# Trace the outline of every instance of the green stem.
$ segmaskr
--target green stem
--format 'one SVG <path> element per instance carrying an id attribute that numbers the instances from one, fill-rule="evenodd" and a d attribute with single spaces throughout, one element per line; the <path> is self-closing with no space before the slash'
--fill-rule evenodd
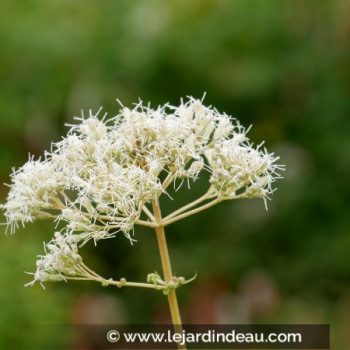
<path id="1" fill-rule="evenodd" d="M 172 282 L 173 278 L 172 270 L 168 251 L 164 228 L 162 224 L 161 210 L 159 204 L 158 199 L 154 199 L 152 203 L 153 211 L 156 221 L 160 226 L 155 228 L 161 259 L 165 282 Z M 173 325 L 176 332 L 182 332 L 182 324 L 175 289 L 167 295 Z M 184 346 L 178 345 L 179 349 L 186 350 L 185 344 Z"/>

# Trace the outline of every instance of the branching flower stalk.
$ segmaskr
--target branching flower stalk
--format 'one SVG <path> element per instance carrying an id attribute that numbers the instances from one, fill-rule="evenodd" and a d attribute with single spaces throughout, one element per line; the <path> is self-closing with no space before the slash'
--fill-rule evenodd
<path id="1" fill-rule="evenodd" d="M 53 143 L 50 152 L 46 152 L 43 158 L 36 160 L 32 157 L 19 169 L 13 171 L 7 202 L 1 206 L 5 213 L 9 230 L 13 233 L 18 226 L 39 219 L 54 219 L 58 229 L 52 240 L 44 245 L 45 254 L 38 257 L 37 266 L 33 281 L 26 285 L 51 281 L 85 280 L 94 281 L 106 286 L 150 288 L 161 291 L 168 296 L 173 323 L 181 328 L 181 321 L 175 290 L 180 286 L 191 281 L 180 277 L 173 276 L 167 246 L 164 227 L 227 200 L 247 198 L 262 198 L 265 202 L 274 191 L 272 187 L 283 167 L 275 163 L 279 159 L 260 145 L 256 147 L 249 141 L 246 129 L 236 120 L 225 114 L 219 113 L 215 108 L 204 106 L 202 100 L 191 98 L 177 106 L 165 105 L 154 109 L 139 102 L 132 110 L 123 106 L 118 116 L 108 119 L 106 114 L 100 118 L 101 111 L 76 118 L 78 124 L 72 125 L 66 137 L 59 142 Z M 164 280 L 156 273 L 149 274 L 145 283 L 131 282 L 123 278 L 119 280 L 105 279 L 84 264 L 77 250 L 91 239 L 96 245 L 99 240 L 112 238 L 121 233 L 134 244 L 134 225 L 146 226 L 155 230 L 158 242 L 163 270 Z M 184 182 L 189 183 L 197 179 L 202 172 L 208 172 L 210 176 L 207 191 L 199 198 L 162 218 L 159 198 L 164 195 L 170 196 L 167 190 L 172 184 L 177 191 Z"/>

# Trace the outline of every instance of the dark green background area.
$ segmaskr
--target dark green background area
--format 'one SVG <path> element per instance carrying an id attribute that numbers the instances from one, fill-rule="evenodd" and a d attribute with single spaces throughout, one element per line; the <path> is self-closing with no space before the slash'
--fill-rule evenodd
<path id="1" fill-rule="evenodd" d="M 331 323 L 333 349 L 347 349 L 350 343 L 350 229 L 349 219 L 350 165 L 350 4 L 348 0 L 249 0 L 172 0 L 102 1 L 80 0 L 24 1 L 2 0 L 0 6 L 0 182 L 8 182 L 12 167 L 20 167 L 28 158 L 28 153 L 39 156 L 66 133 L 65 123 L 70 123 L 81 109 L 95 111 L 101 106 L 112 116 L 119 112 L 118 97 L 127 107 L 140 99 L 155 106 L 168 102 L 175 105 L 187 95 L 201 98 L 206 91 L 205 103 L 236 117 L 246 126 L 254 124 L 249 136 L 255 144 L 265 140 L 266 147 L 280 156 L 287 169 L 266 212 L 262 200 L 224 202 L 216 207 L 170 226 L 168 230 L 169 248 L 175 274 L 188 277 L 198 272 L 197 280 L 179 290 L 178 295 L 184 319 L 188 322 L 227 323 Z M 37 222 L 5 238 L 5 226 L 1 226 L 0 247 L 0 348 L 22 349 L 38 340 L 47 345 L 63 341 L 61 334 L 41 332 L 40 324 L 101 323 L 147 323 L 167 320 L 167 302 L 164 296 L 154 291 L 106 288 L 87 282 L 47 284 L 44 291 L 39 284 L 27 289 L 22 286 L 32 279 L 22 271 L 34 271 L 36 255 L 43 253 L 43 241 L 50 241 L 55 228 L 52 222 Z M 151 229 L 136 229 L 135 238 L 139 241 L 133 246 L 121 235 L 98 244 L 96 249 L 92 243 L 81 249 L 86 263 L 104 276 L 142 281 L 150 271 L 161 271 L 155 236 Z M 207 178 L 202 178 L 189 190 L 176 192 L 174 203 L 164 202 L 165 213 L 205 191 Z M 5 200 L 8 188 L 0 186 L 1 201 Z"/>

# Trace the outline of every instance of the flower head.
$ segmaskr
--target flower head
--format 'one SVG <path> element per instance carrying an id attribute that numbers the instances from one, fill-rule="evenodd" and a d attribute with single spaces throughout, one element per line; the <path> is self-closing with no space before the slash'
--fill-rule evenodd
<path id="1" fill-rule="evenodd" d="M 56 233 L 54 241 L 46 246 L 47 255 L 40 258 L 35 280 L 63 279 L 77 272 L 75 265 L 80 258 L 77 252 L 78 243 L 83 244 L 92 239 L 95 243 L 101 239 L 113 237 L 120 230 L 131 242 L 134 225 L 141 222 L 146 225 L 152 225 L 140 219 L 143 212 L 147 212 L 146 205 L 166 192 L 167 186 L 176 179 L 196 180 L 202 171 L 210 172 L 210 197 L 222 200 L 236 198 L 239 192 L 240 198 L 267 198 L 273 191 L 273 185 L 283 167 L 275 163 L 279 158 L 259 147 L 254 147 L 249 141 L 246 129 L 228 115 L 219 112 L 214 108 L 203 105 L 202 101 L 190 97 L 186 102 L 181 101 L 179 106 L 164 105 L 154 109 L 139 103 L 132 109 L 123 107 L 119 115 L 107 120 L 105 115 L 100 119 L 94 114 L 77 118 L 78 124 L 72 125 L 66 137 L 59 142 L 53 144 L 50 152 L 46 152 L 43 160 L 30 159 L 24 166 L 13 172 L 7 202 L 2 206 L 12 233 L 19 221 L 23 224 L 42 218 L 53 217 L 57 222 L 66 225 L 66 232 L 64 236 Z"/>
<path id="2" fill-rule="evenodd" d="M 52 241 L 45 245 L 45 249 L 46 255 L 40 256 L 36 263 L 37 267 L 37 270 L 34 274 L 34 280 L 27 285 L 31 285 L 37 281 L 41 283 L 48 281 L 61 281 L 71 277 L 85 277 L 85 273 L 80 265 L 82 259 L 78 252 L 77 246 L 75 242 L 70 242 L 68 243 L 66 238 L 58 232 L 56 232 Z"/>

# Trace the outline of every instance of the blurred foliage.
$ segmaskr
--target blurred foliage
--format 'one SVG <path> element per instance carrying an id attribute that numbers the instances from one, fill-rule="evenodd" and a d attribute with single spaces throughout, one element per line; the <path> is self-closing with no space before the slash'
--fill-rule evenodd
<path id="1" fill-rule="evenodd" d="M 347 349 L 350 307 L 349 220 L 350 131 L 350 3 L 346 0 L 284 0 L 200 0 L 73 1 L 3 0 L 0 4 L 0 134 L 1 182 L 8 182 L 12 166 L 18 167 L 26 161 L 29 152 L 38 156 L 67 131 L 64 123 L 72 122 L 72 116 L 80 114 L 80 108 L 96 110 L 101 105 L 112 115 L 118 113 L 117 97 L 127 106 L 141 98 L 155 105 L 168 101 L 175 105 L 186 95 L 201 97 L 207 92 L 206 102 L 238 118 L 245 125 L 254 125 L 250 135 L 253 142 L 266 141 L 266 146 L 280 155 L 287 169 L 267 213 L 262 202 L 253 200 L 227 203 L 168 227 L 168 238 L 175 274 L 188 277 L 198 272 L 197 281 L 179 290 L 180 306 L 190 310 L 196 296 L 221 285 L 237 297 L 250 272 L 262 271 L 272 281 L 279 303 L 263 316 L 252 313 L 248 321 L 292 323 L 331 322 L 335 349 Z M 21 348 L 29 340 L 21 333 L 21 329 L 49 323 L 68 323 L 72 321 L 76 303 L 82 294 L 110 294 L 119 300 L 124 317 L 116 315 L 110 322 L 152 322 L 166 311 L 166 299 L 152 291 L 103 289 L 98 285 L 78 283 L 48 285 L 45 292 L 38 286 L 24 289 L 23 284 L 31 279 L 22 272 L 35 269 L 35 256 L 42 253 L 42 240 L 49 241 L 54 229 L 54 223 L 36 223 L 10 237 L 1 237 L 0 300 L 0 348 Z M 160 269 L 155 237 L 149 229 L 135 232 L 138 242 L 132 247 L 122 236 L 83 249 L 87 260 L 103 275 L 141 280 L 150 272 Z M 164 204 L 166 212 L 205 190 L 205 180 L 200 180 L 191 190 L 175 194 L 177 202 Z M 1 186 L 1 198 L 5 199 L 7 188 Z M 199 320 L 186 313 L 188 321 Z M 49 339 L 51 335 L 44 333 L 41 338 Z M 241 303 L 232 312 L 240 312 Z"/>

